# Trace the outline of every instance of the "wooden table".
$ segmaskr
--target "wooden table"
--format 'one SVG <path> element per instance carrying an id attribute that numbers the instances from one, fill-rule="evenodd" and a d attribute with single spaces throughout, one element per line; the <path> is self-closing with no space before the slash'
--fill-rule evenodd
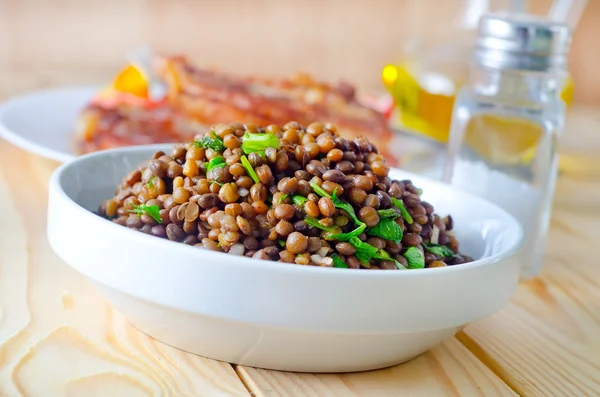
<path id="1" fill-rule="evenodd" d="M 132 328 L 119 313 L 113 311 L 85 281 L 54 254 L 47 241 L 45 232 L 48 178 L 57 164 L 35 157 L 0 140 L 0 396 L 110 396 L 366 396 L 472 396 L 517 395 L 600 396 L 600 270 L 596 249 L 600 244 L 600 189 L 594 178 L 565 174 L 558 184 L 559 203 L 555 206 L 543 272 L 539 278 L 521 284 L 513 300 L 497 314 L 472 324 L 438 347 L 403 365 L 377 371 L 339 375 L 322 375 L 287 373 L 226 364 L 186 353 L 162 344 Z M 597 133 L 600 123 L 593 119 L 594 112 L 576 112 L 585 134 Z M 581 203 L 581 196 L 599 198 Z"/>

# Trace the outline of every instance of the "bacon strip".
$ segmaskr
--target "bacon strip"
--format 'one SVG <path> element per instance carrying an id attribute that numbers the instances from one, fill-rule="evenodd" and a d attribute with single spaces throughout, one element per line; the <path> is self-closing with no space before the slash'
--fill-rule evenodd
<path id="1" fill-rule="evenodd" d="M 115 93 L 112 97 L 100 96 L 82 111 L 76 138 L 76 151 L 83 153 L 114 147 L 154 143 L 179 142 L 189 140 L 196 134 L 214 124 L 236 122 L 263 125 L 275 124 L 283 125 L 290 121 L 296 121 L 305 126 L 315 121 L 335 123 L 342 135 L 351 138 L 365 136 L 376 145 L 390 163 L 397 163 L 386 150 L 392 133 L 384 116 L 376 111 L 362 104 L 356 99 L 353 87 L 344 83 L 334 86 L 317 82 L 306 75 L 299 75 L 292 78 L 274 79 L 239 77 L 195 67 L 182 57 L 161 58 L 157 64 L 157 73 L 168 84 L 169 95 L 164 103 L 154 104 L 120 93 Z"/>

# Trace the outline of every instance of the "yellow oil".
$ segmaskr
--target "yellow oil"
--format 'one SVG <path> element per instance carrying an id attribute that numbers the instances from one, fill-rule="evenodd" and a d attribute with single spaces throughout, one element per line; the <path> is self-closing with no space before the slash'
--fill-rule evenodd
<path id="1" fill-rule="evenodd" d="M 409 64 L 389 65 L 385 66 L 382 72 L 382 79 L 387 89 L 394 99 L 399 111 L 401 124 L 410 130 L 424 135 L 444 143 L 448 140 L 452 111 L 456 93 L 465 82 L 436 72 L 413 72 Z M 561 95 L 567 106 L 571 106 L 573 94 L 573 80 L 568 76 Z M 514 132 L 512 124 L 508 122 L 512 127 L 505 130 L 504 138 L 509 140 L 516 139 L 520 142 L 519 133 Z M 503 124 L 496 124 L 494 128 L 501 129 Z"/>

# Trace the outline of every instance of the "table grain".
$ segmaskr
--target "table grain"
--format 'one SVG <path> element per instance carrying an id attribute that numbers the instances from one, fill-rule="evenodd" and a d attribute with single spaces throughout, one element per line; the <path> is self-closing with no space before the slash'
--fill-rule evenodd
<path id="1" fill-rule="evenodd" d="M 562 200 L 554 206 L 547 250 L 541 275 L 520 285 L 512 301 L 498 313 L 470 325 L 441 345 L 405 364 L 382 370 L 347 374 L 298 374 L 236 366 L 187 353 L 165 345 L 134 329 L 120 314 L 109 307 L 82 277 L 60 260 L 50 248 L 46 236 L 47 191 L 49 177 L 58 164 L 33 155 L 0 140 L 0 396 L 102 396 L 114 397 L 161 396 L 431 396 L 600 396 L 600 265 L 595 255 L 595 248 L 600 245 L 600 201 L 580 203 L 583 196 L 599 197 L 599 181 L 590 176 L 562 175 L 557 188 Z M 589 116 L 590 128 L 579 133 L 597 133 L 593 112 L 578 112 L 577 116 L 581 126 Z"/>

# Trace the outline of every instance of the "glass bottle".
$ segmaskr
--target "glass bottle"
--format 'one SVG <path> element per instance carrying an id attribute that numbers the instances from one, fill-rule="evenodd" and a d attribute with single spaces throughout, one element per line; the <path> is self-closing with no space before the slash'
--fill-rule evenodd
<path id="1" fill-rule="evenodd" d="M 560 96 L 566 74 L 567 54 L 571 39 L 571 32 L 567 26 L 529 15 L 489 14 L 481 17 L 469 84 L 460 90 L 454 107 L 444 174 L 445 181 L 459 188 L 481 196 L 499 205 L 517 218 L 524 228 L 526 241 L 519 254 L 522 267 L 522 278 L 532 277 L 539 272 L 547 233 L 557 172 L 556 143 L 564 124 L 565 104 Z"/>

